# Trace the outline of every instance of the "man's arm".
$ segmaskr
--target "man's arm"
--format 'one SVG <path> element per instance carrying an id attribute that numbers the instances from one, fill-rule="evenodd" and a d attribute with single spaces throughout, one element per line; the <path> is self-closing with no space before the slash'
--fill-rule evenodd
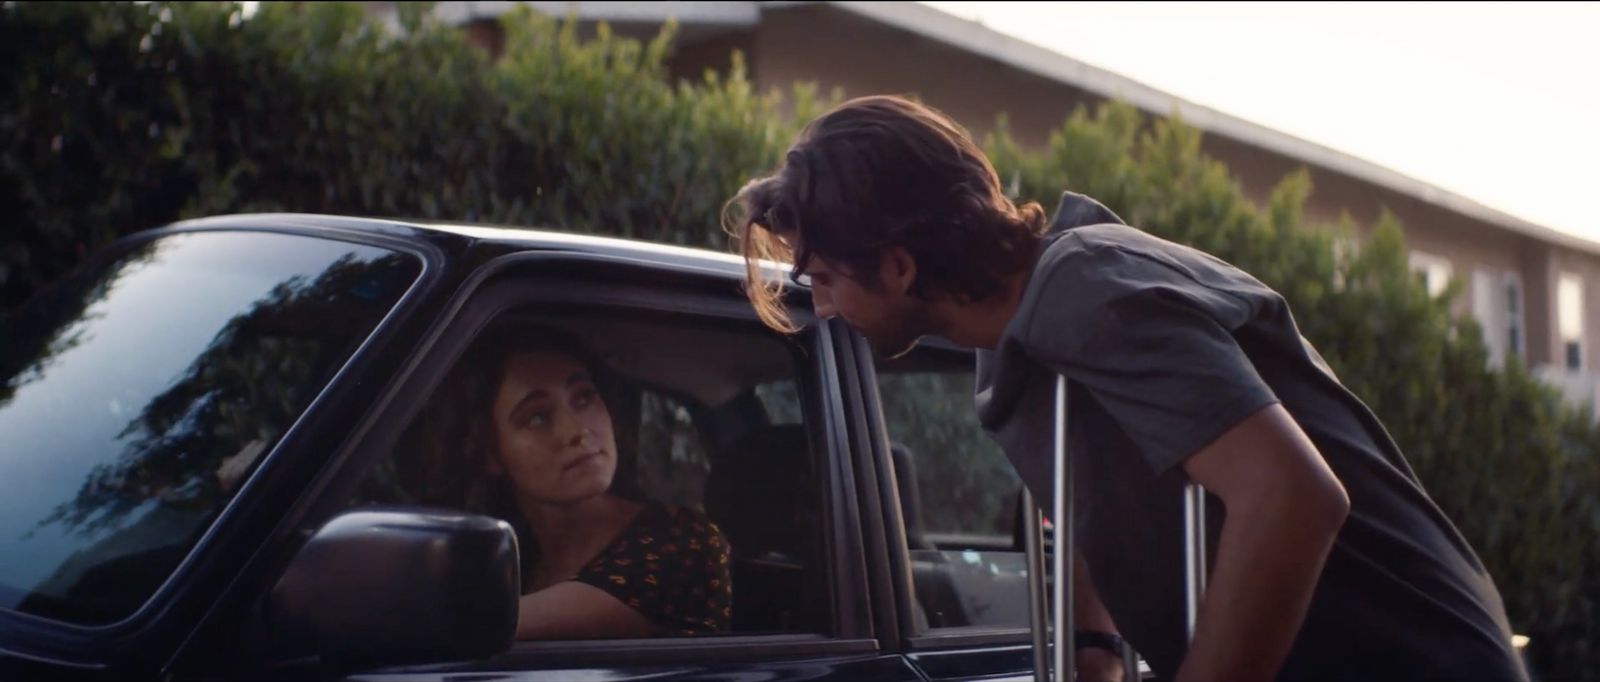
<path id="1" fill-rule="evenodd" d="M 1314 589 L 1333 542 L 1349 511 L 1349 500 L 1344 489 L 1313 444 L 1281 405 L 1274 404 L 1246 418 L 1182 464 L 1191 478 L 1222 500 L 1226 515 L 1191 647 L 1177 674 L 1175 680 L 1269 680 L 1277 674 L 1305 618 Z"/>
<path id="2" fill-rule="evenodd" d="M 1110 614 L 1097 595 L 1085 561 L 1080 552 L 1074 551 L 1073 598 L 1074 626 L 1080 630 L 1100 631 L 1120 635 Z M 1098 648 L 1077 649 L 1075 660 L 1079 682 L 1101 682 L 1125 680 L 1124 660 L 1118 655 Z M 1070 633 L 1066 640 L 1069 644 L 1074 642 Z"/>

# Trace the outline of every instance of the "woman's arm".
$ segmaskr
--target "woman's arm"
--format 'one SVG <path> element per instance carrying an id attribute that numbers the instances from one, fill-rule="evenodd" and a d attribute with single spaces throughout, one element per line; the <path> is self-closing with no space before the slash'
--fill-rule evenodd
<path id="1" fill-rule="evenodd" d="M 626 638 L 633 637 L 652 637 L 661 633 L 643 614 L 598 587 L 577 581 L 566 581 L 521 597 L 519 602 L 517 640 Z"/>

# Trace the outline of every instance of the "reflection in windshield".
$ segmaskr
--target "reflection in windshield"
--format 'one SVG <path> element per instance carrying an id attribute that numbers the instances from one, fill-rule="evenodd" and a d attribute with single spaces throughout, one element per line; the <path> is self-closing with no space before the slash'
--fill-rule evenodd
<path id="1" fill-rule="evenodd" d="M 40 378 L 60 355 L 80 345 L 91 327 L 105 316 L 105 310 L 94 310 L 95 304 L 102 302 L 125 273 L 144 267 L 155 258 L 168 242 L 153 242 L 124 256 L 103 276 L 95 277 L 89 272 L 78 273 L 40 293 L 18 319 L 6 319 L 0 339 L 0 377 L 8 378 L 0 387 L 0 410 L 4 409 L 19 388 Z"/>
<path id="2" fill-rule="evenodd" d="M 385 250 L 339 242 L 271 234 L 199 233 L 169 237 L 147 244 L 105 269 L 54 290 L 6 325 L 0 352 L 0 443 L 9 451 L 2 461 L 7 478 L 30 483 L 0 502 L 0 607 L 91 622 L 115 621 L 138 607 L 162 582 L 241 481 L 416 276 L 413 260 Z"/>

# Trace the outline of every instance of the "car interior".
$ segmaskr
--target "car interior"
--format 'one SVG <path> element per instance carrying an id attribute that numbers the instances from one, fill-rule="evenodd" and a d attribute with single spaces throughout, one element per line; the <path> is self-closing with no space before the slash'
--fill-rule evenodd
<path id="1" fill-rule="evenodd" d="M 906 355 L 876 363 L 881 404 L 888 433 L 917 606 L 918 630 L 981 629 L 1026 627 L 1028 615 L 1020 482 L 996 445 L 983 433 L 971 409 L 973 362 L 971 354 L 931 338 Z"/>
<path id="2" fill-rule="evenodd" d="M 502 319 L 550 326 L 576 336 L 620 380 L 606 398 L 617 440 L 619 460 L 612 493 L 635 499 L 652 499 L 702 510 L 722 531 L 731 548 L 732 634 L 825 633 L 830 629 L 829 585 L 825 568 L 819 467 L 802 414 L 807 411 L 795 386 L 803 365 L 800 347 L 749 323 L 688 320 L 667 313 L 612 309 L 541 308 L 510 311 Z M 368 474 L 358 504 L 427 504 L 438 498 L 427 489 L 446 472 L 419 470 L 424 459 L 409 450 L 428 440 L 428 421 L 455 419 L 447 396 L 436 392 L 400 440 L 393 457 Z"/>

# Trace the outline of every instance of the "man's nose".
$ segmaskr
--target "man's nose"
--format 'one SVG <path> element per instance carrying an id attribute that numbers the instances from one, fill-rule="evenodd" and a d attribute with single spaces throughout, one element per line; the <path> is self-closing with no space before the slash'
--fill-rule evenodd
<path id="1" fill-rule="evenodd" d="M 814 313 L 818 319 L 825 319 L 833 317 L 837 314 L 831 295 L 826 290 L 819 287 L 813 287 L 811 291 L 812 295 Z"/>

